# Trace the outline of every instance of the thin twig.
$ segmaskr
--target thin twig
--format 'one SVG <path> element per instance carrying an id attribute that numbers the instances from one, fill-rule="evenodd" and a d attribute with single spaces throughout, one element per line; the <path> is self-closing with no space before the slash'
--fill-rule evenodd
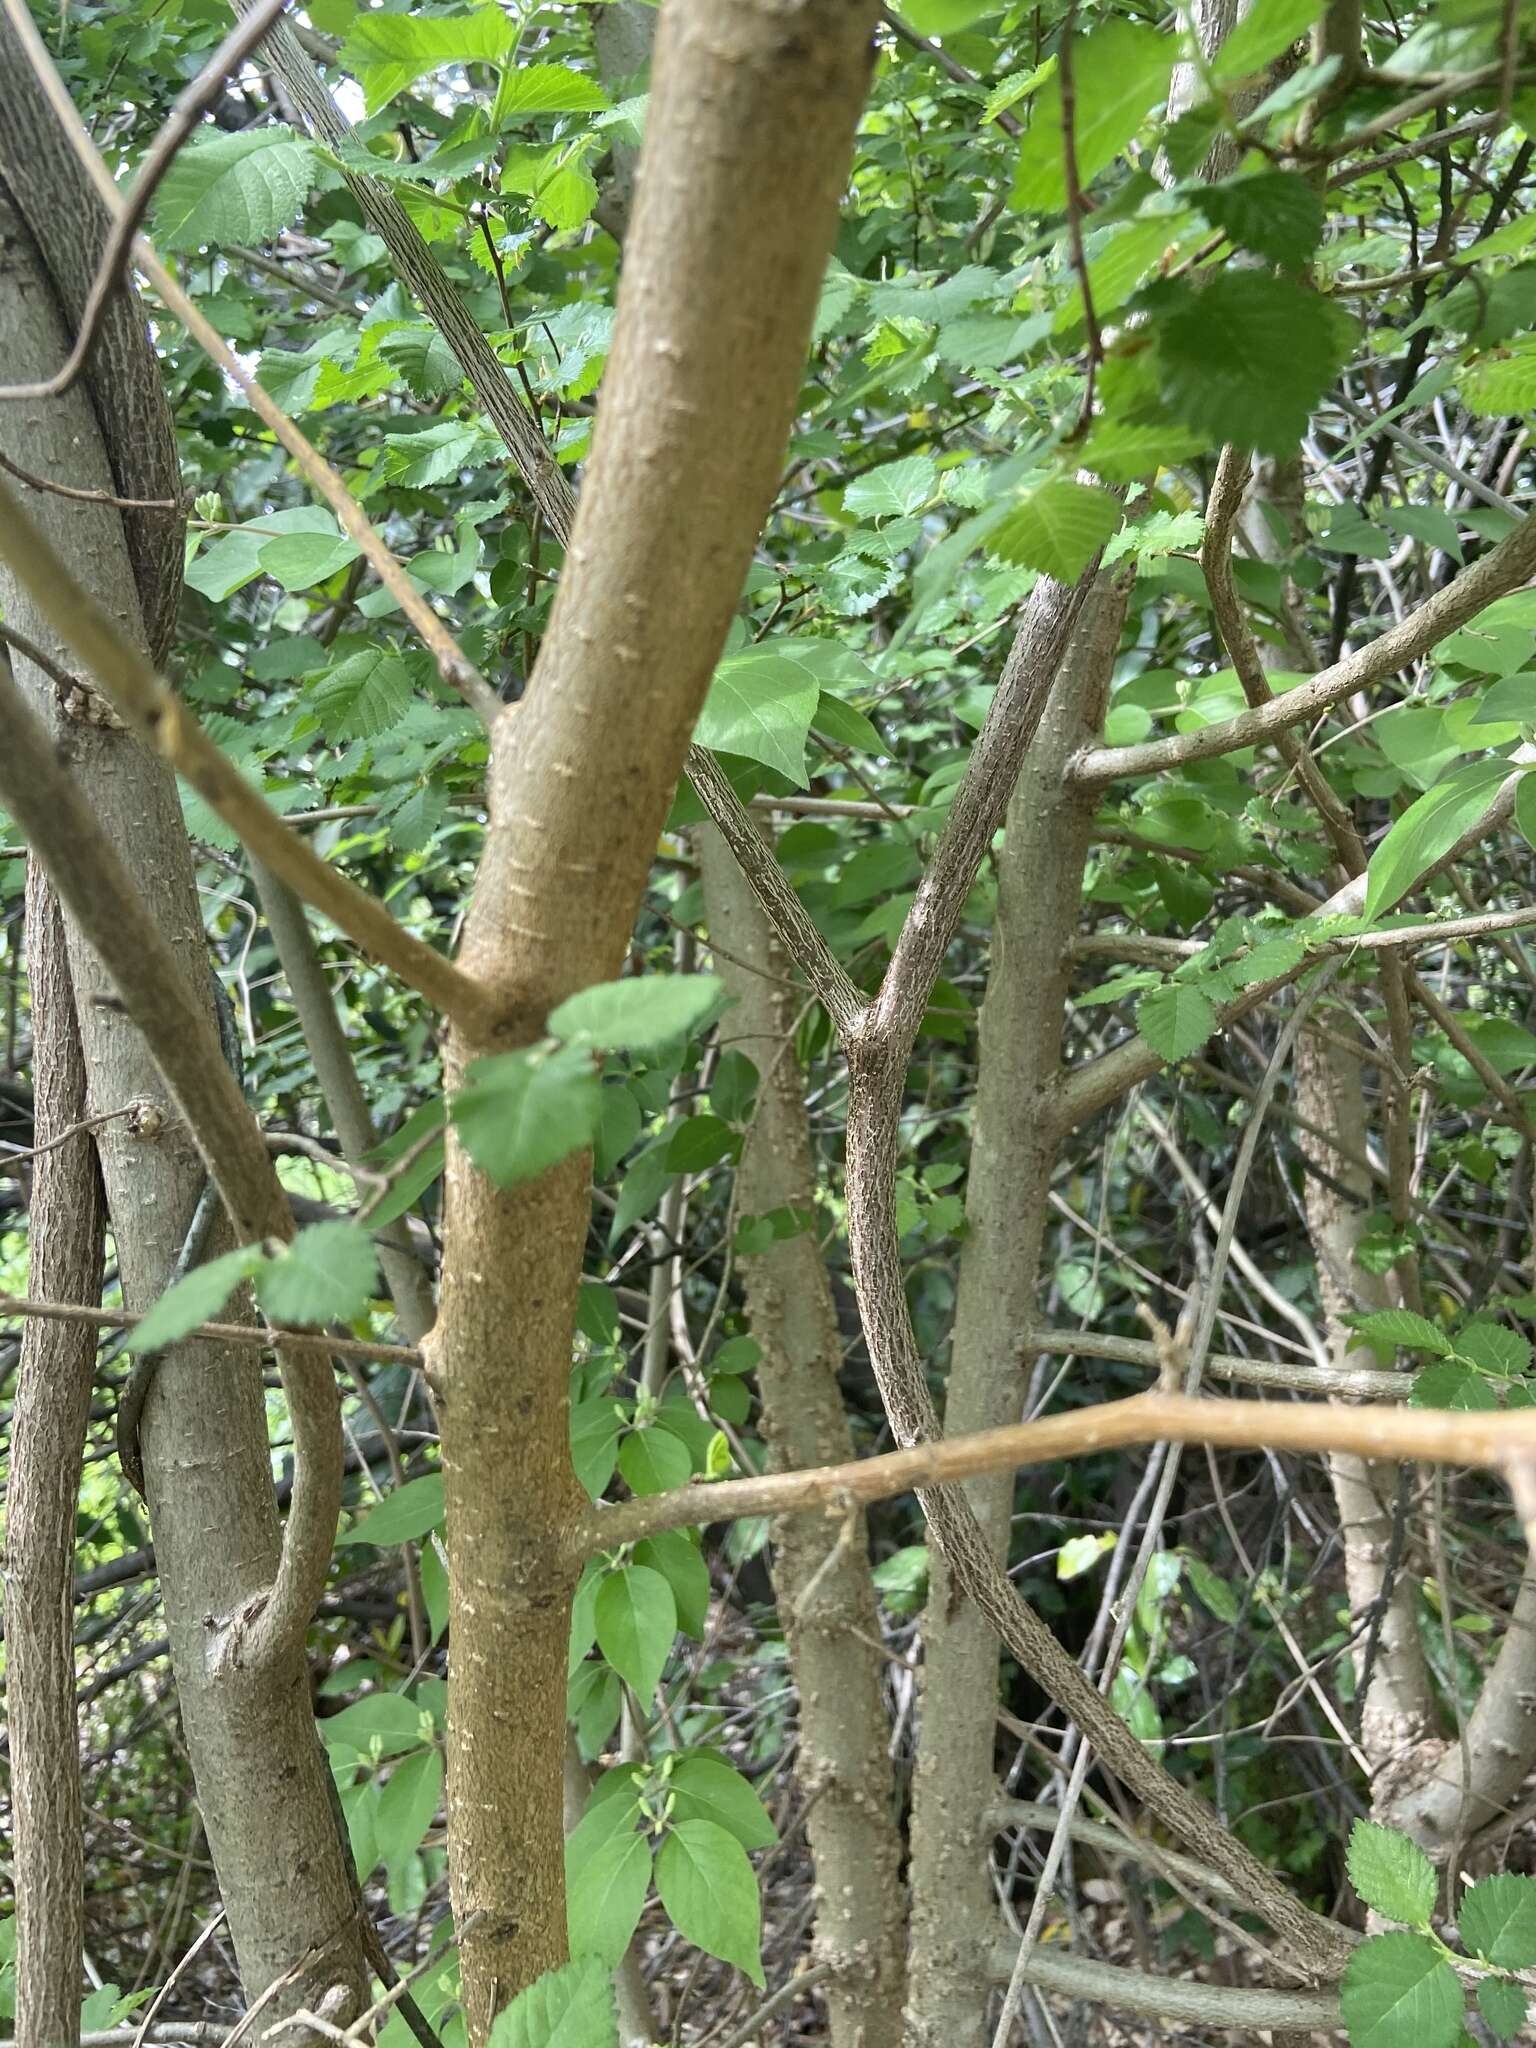
<path id="1" fill-rule="evenodd" d="M 87 298 L 74 345 L 61 369 L 51 378 L 37 382 L 0 387 L 0 401 L 35 401 L 65 394 L 85 369 L 131 248 L 155 190 L 208 105 L 218 96 L 226 79 L 264 39 L 283 8 L 286 0 L 259 0 L 250 13 L 238 21 L 203 68 L 177 98 L 144 159 L 131 191 L 121 198 Z"/>

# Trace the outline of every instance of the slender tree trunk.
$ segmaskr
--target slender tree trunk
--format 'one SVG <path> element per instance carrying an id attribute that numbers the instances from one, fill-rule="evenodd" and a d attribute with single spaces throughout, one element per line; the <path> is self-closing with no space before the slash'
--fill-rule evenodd
<path id="1" fill-rule="evenodd" d="M 1347 1367 L 1370 1367 L 1375 1359 L 1369 1347 L 1355 1342 L 1342 1316 L 1391 1305 L 1385 1280 L 1361 1267 L 1354 1256 L 1363 1234 L 1372 1192 L 1362 1161 L 1366 1150 L 1366 1119 L 1360 1059 L 1337 1038 L 1346 1020 L 1335 1010 L 1327 1014 L 1328 1038 L 1304 1031 L 1296 1055 L 1299 1143 L 1316 1172 L 1306 1176 L 1304 1200 L 1333 1363 Z M 1377 1604 L 1386 1600 L 1362 1711 L 1361 1744 L 1374 1765 L 1386 1766 L 1431 1730 L 1432 1692 L 1417 1627 L 1418 1575 L 1400 1558 L 1390 1577 L 1399 1467 L 1334 1453 L 1328 1468 L 1339 1512 L 1350 1613 L 1363 1632 L 1354 1654 L 1361 1670 Z M 1323 1132 L 1334 1140 L 1331 1146 L 1314 1134 Z"/>
<path id="2" fill-rule="evenodd" d="M 339 1984 L 355 2010 L 367 1983 L 352 1883 L 331 1809 L 328 1774 L 315 1731 L 301 1644 L 264 1669 L 209 1669 L 207 1617 L 232 1614 L 274 1581 L 279 1535 L 256 1349 L 196 1344 L 165 1352 L 142 1414 L 141 1446 L 181 1714 L 204 1823 L 248 1997 L 292 1973 L 274 2016 Z M 64 918 L 93 1116 L 113 1112 L 96 1137 L 127 1306 L 147 1309 L 172 1272 L 205 1176 L 188 1134 L 168 1111 L 160 1073 L 71 916 Z M 18 660 L 17 676 L 69 759 L 151 911 L 174 946 L 191 989 L 208 991 L 209 965 L 189 844 L 171 771 L 106 715 L 99 699 L 83 687 L 65 701 L 49 677 Z M 0 184 L 0 352 L 16 378 L 43 378 L 63 361 L 67 342 L 49 274 L 5 184 Z M 144 645 L 143 613 L 121 521 L 116 507 L 27 492 L 29 512 L 118 620 Z M 4 414 L 7 451 L 28 470 L 77 487 L 110 492 L 115 482 L 88 393 L 79 385 L 62 398 Z M 6 32 L 0 170 L 9 173 L 27 67 Z M 0 574 L 6 618 L 69 666 L 55 634 L 8 574 Z M 91 219 L 79 178 L 55 190 L 55 207 Z M 158 392 L 158 366 L 142 335 L 139 373 Z M 75 257 L 89 272 L 96 244 L 77 234 Z"/>
<path id="3" fill-rule="evenodd" d="M 877 1612 L 864 1515 L 852 1512 L 843 1523 L 791 1514 L 774 1525 L 771 1570 L 801 1706 L 796 1773 L 810 1808 L 807 1825 L 817 1882 L 815 1957 L 834 1971 L 826 1988 L 831 2048 L 867 2048 L 899 2040 L 904 1976 L 904 1926 Z M 733 1000 L 725 1027 L 732 1045 L 754 1061 L 760 1077 L 753 1119 L 736 1176 L 736 1207 L 743 1217 L 791 1206 L 814 1212 L 815 1175 L 794 1034 L 804 1000 L 789 978 L 791 965 L 733 855 L 713 826 L 700 829 L 698 844 L 709 931 L 721 944 L 717 967 Z M 841 1343 L 827 1267 L 813 1231 L 805 1231 L 739 1261 L 751 1332 L 762 1350 L 757 1368 L 771 1469 L 805 1469 L 851 1459 L 853 1444 L 836 1375 Z"/>
<path id="4" fill-rule="evenodd" d="M 554 1003 L 619 971 L 663 819 L 783 461 L 810 327 L 868 77 L 874 0 L 677 0 L 661 16 L 647 129 L 617 319 L 589 469 L 547 635 L 525 701 L 501 716 L 490 774 L 491 827 L 465 935 L 462 964 L 496 994 L 503 1026 L 480 1043 L 455 1033 L 447 1067 L 451 1089 L 476 1055 L 536 1040 Z M 449 1807 L 453 1886 L 471 2041 L 482 2041 L 497 2008 L 566 1952 L 560 1788 L 569 1611 L 578 1562 L 563 1537 L 584 1504 L 569 1463 L 567 1413 L 572 1327 L 590 1200 L 585 1156 L 508 1192 L 480 1173 L 449 1134 L 443 1279 L 430 1356 L 442 1421 L 451 1569 Z"/>
<path id="5" fill-rule="evenodd" d="M 79 1488 L 97 1336 L 90 1326 L 31 1319 L 23 1329 L 13 1422 L 13 1448 L 6 1521 L 6 1646 L 15 1840 L 17 2048 L 70 2048 L 78 2041 L 82 1974 L 84 1858 L 74 1659 L 72 1577 Z M 58 902 L 35 860 L 28 873 L 26 935 L 33 1032 L 35 1160 L 29 1218 L 29 1292 L 42 1301 L 85 1302 L 100 1296 L 103 1208 L 96 1154 L 87 1134 L 57 1143 L 85 1115 L 86 1083 Z"/>
<path id="6" fill-rule="evenodd" d="M 1098 736 L 1128 593 L 1105 580 L 1090 601 L 1010 803 L 998 874 L 992 965 L 981 1020 L 980 1056 L 958 1303 L 944 1419 L 948 1436 L 1020 1420 L 1028 1365 L 1018 1335 L 1038 1317 L 1039 1255 L 1059 1140 L 1052 1109 L 1070 981 L 1069 938 L 1076 924 L 1095 799 L 1066 783 L 1062 767 L 1077 748 Z M 999 1645 L 993 1625 L 960 1594 L 941 1551 L 932 1546 L 931 1594 L 925 1615 L 922 1711 L 912 1818 L 912 1937 L 907 2038 L 912 2048 L 971 2048 L 985 2039 L 988 1960 L 996 1939 L 997 1904 L 990 1872 Z M 1015 1477 L 1005 1472 L 965 1487 L 998 1562 L 1007 1560 Z"/>

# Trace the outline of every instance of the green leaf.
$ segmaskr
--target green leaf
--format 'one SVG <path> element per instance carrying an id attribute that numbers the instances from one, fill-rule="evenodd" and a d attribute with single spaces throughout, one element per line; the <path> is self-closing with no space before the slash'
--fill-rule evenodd
<path id="1" fill-rule="evenodd" d="M 227 534 L 205 549 L 187 567 L 185 581 L 217 605 L 262 573 L 261 557 L 263 549 L 277 536 L 288 534 L 320 534 L 334 539 L 339 530 L 333 515 L 321 508 L 311 506 L 266 513 Z"/>
<path id="2" fill-rule="evenodd" d="M 1392 908 L 1480 819 L 1510 770 L 1503 760 L 1480 759 L 1467 762 L 1423 794 L 1398 818 L 1370 856 L 1364 917 L 1368 920 Z"/>
<path id="3" fill-rule="evenodd" d="M 633 1551 L 634 1562 L 658 1570 L 671 1586 L 675 1599 L 679 1629 L 697 1640 L 702 1640 L 708 1619 L 711 1590 L 708 1565 L 698 1544 L 684 1531 L 674 1529 L 640 1541 Z"/>
<path id="4" fill-rule="evenodd" d="M 989 536 L 989 553 L 1002 560 L 1038 569 L 1064 583 L 1074 583 L 1114 532 L 1121 519 L 1121 504 L 1109 491 L 1064 480 L 1046 483 L 1009 511 Z"/>
<path id="5" fill-rule="evenodd" d="M 1322 236 L 1325 215 L 1322 202 L 1311 181 L 1297 171 L 1270 171 L 1189 188 L 1188 196 L 1194 199 L 1212 225 L 1224 231 L 1233 244 L 1290 269 L 1301 269 L 1310 260 Z"/>
<path id="6" fill-rule="evenodd" d="M 1526 1969 L 1536 1965 L 1536 1878 L 1503 1872 L 1472 1885 L 1463 1898 L 1458 1916 L 1459 1929 L 1464 1946 L 1488 1962 L 1505 1969 Z"/>
<path id="7" fill-rule="evenodd" d="M 564 65 L 535 63 L 506 70 L 498 91 L 493 112 L 493 128 L 498 131 L 514 122 L 533 115 L 574 112 L 605 112 L 611 103 L 595 78 Z"/>
<path id="8" fill-rule="evenodd" d="M 692 1459 L 687 1446 L 663 1427 L 652 1426 L 628 1433 L 618 1453 L 618 1468 L 632 1492 L 639 1496 L 653 1495 L 686 1485 L 692 1471 Z"/>
<path id="9" fill-rule="evenodd" d="M 750 1117 L 756 1100 L 760 1077 L 757 1064 L 745 1054 L 733 1049 L 721 1054 L 716 1064 L 711 1082 L 709 1101 L 713 1113 L 732 1124 L 744 1124 Z"/>
<path id="10" fill-rule="evenodd" d="M 424 1740 L 422 1708 L 400 1693 L 372 1693 L 317 1723 L 327 1749 L 366 1756 L 376 1748 L 385 1755 L 419 1747 Z"/>
<path id="11" fill-rule="evenodd" d="M 1480 416 L 1500 417 L 1513 412 L 1526 412 L 1536 407 L 1536 336 L 1527 336 L 1484 352 L 1462 367 L 1459 380 L 1460 393 L 1469 410 Z"/>
<path id="12" fill-rule="evenodd" d="M 299 219 L 315 175 L 317 155 L 314 145 L 280 122 L 230 133 L 218 132 L 201 136 L 178 151 L 160 183 L 154 199 L 155 239 L 163 249 L 192 249 L 204 244 L 260 246 Z"/>
<path id="13" fill-rule="evenodd" d="M 711 1820 L 699 1818 L 679 1822 L 665 1837 L 656 1858 L 656 1887 L 670 1919 L 684 1938 L 708 1953 L 740 1967 L 760 1990 L 765 1984 L 760 1957 L 761 1919 L 757 1880 L 742 1845 L 734 1836 Z"/>
<path id="14" fill-rule="evenodd" d="M 673 1814 L 676 1821 L 709 1820 L 727 1831 L 747 1850 L 773 1845 L 778 1838 L 771 1816 L 747 1780 L 720 1756 L 705 1750 L 684 1755 L 674 1766 L 670 1782 L 674 1797 Z"/>
<path id="15" fill-rule="evenodd" d="M 1480 2013 L 1492 2032 L 1500 2039 L 1510 2041 L 1517 2039 L 1524 2025 L 1527 2012 L 1527 1992 L 1522 1986 L 1509 1980 L 1487 1977 L 1480 1981 L 1477 1988 L 1477 2001 Z"/>
<path id="16" fill-rule="evenodd" d="M 1522 1334 L 1490 1320 L 1480 1318 L 1469 1323 L 1455 1333 L 1453 1344 L 1456 1354 L 1470 1361 L 1485 1373 L 1497 1378 L 1518 1380 L 1529 1370 L 1532 1360 L 1532 1345 Z"/>
<path id="17" fill-rule="evenodd" d="M 421 1195 L 443 1174 L 445 1147 L 440 1135 L 436 1140 L 427 1142 L 411 1161 L 391 1182 L 382 1199 L 369 1208 L 368 1223 L 376 1232 L 414 1206 Z M 387 1138 L 370 1152 L 368 1163 L 388 1171 L 433 1131 L 442 1127 L 447 1117 L 441 1097 L 436 1096 L 418 1108 Z"/>
<path id="18" fill-rule="evenodd" d="M 1464 559 L 1458 523 L 1450 514 L 1435 506 L 1398 505 L 1382 507 L 1379 517 L 1391 530 L 1418 540 L 1427 546 L 1440 549 L 1459 563 Z"/>
<path id="19" fill-rule="evenodd" d="M 457 389 L 464 379 L 464 370 L 436 327 L 422 323 L 404 326 L 382 335 L 378 344 L 380 356 L 400 374 L 414 395 L 426 398 L 436 397 Z"/>
<path id="20" fill-rule="evenodd" d="M 1355 1950 L 1344 1972 L 1339 1992 L 1352 2048 L 1453 2048 L 1461 2029 L 1463 1998 L 1459 1977 L 1428 1939 L 1416 1934 L 1392 1933 L 1368 1939 Z"/>
<path id="21" fill-rule="evenodd" d="M 1257 0 L 1257 4 L 1239 21 L 1219 51 L 1211 67 L 1216 80 L 1229 84 L 1252 75 L 1284 52 L 1310 29 L 1322 10 L 1324 0 Z"/>
<path id="22" fill-rule="evenodd" d="M 643 1908 L 651 1877 L 651 1853 L 648 1838 L 636 1831 L 632 1815 L 626 1827 L 609 1833 L 588 1850 L 580 1840 L 586 1820 L 567 1842 L 567 1914 L 571 1951 L 574 1957 L 595 1956 L 611 1968 L 617 1965 L 628 1946 Z M 587 1818 L 603 1820 L 602 1813 Z"/>
<path id="23" fill-rule="evenodd" d="M 256 1291 L 263 1308 L 275 1321 L 299 1324 L 347 1321 L 363 1313 L 381 1289 L 377 1253 L 368 1232 L 359 1225 L 337 1220 L 308 1226 L 255 1273 Z"/>
<path id="24" fill-rule="evenodd" d="M 1483 1376 L 1472 1367 L 1449 1358 L 1427 1367 L 1415 1377 L 1409 1394 L 1409 1405 L 1416 1408 L 1428 1408 L 1474 1412 L 1491 1412 L 1498 1407 L 1498 1399 Z"/>
<path id="25" fill-rule="evenodd" d="M 1231 1623 L 1237 1620 L 1240 1609 L 1237 1596 L 1229 1584 L 1215 1573 L 1206 1563 L 1192 1552 L 1186 1552 L 1183 1561 L 1188 1581 L 1197 1596 L 1212 1614 L 1224 1622 Z"/>
<path id="26" fill-rule="evenodd" d="M 442 1525 L 444 1514 L 444 1484 L 441 1474 L 431 1473 L 397 1486 L 361 1517 L 351 1529 L 338 1536 L 337 1543 L 364 1544 L 387 1547 L 417 1540 Z"/>
<path id="27" fill-rule="evenodd" d="M 344 532 L 331 539 L 320 533 L 290 533 L 277 540 L 269 540 L 261 552 L 261 571 L 288 590 L 308 590 L 311 584 L 321 583 L 351 562 L 355 562 L 363 550 Z"/>
<path id="28" fill-rule="evenodd" d="M 941 36 L 954 33 L 968 27 L 974 22 L 998 10 L 1001 0 L 909 0 L 904 12 L 909 24 L 926 36 Z"/>
<path id="29" fill-rule="evenodd" d="M 443 1757 L 434 1746 L 407 1756 L 398 1764 L 382 1789 L 374 1815 L 375 1837 L 379 1856 L 394 1882 L 415 1856 L 436 1815 L 443 1786 Z"/>
<path id="30" fill-rule="evenodd" d="M 938 466 L 931 457 L 919 455 L 886 464 L 850 482 L 844 493 L 843 509 L 857 518 L 878 520 L 887 517 L 902 517 L 918 511 L 932 500 L 938 487 Z"/>
<path id="31" fill-rule="evenodd" d="M 820 683 L 805 665 L 770 641 L 726 658 L 718 666 L 695 731 L 695 742 L 702 747 L 755 760 L 783 775 L 798 788 L 806 786 L 805 749 L 810 726 L 819 706 Z"/>
<path id="32" fill-rule="evenodd" d="M 518 29 L 496 7 L 481 7 L 469 13 L 431 16 L 364 11 L 355 14 L 340 59 L 364 84 L 367 113 L 371 116 L 414 81 L 439 66 L 455 62 L 500 62 L 512 45 Z"/>
<path id="33" fill-rule="evenodd" d="M 1436 1873 L 1426 1854 L 1403 1833 L 1362 1818 L 1354 1823 L 1348 1843 L 1347 1866 L 1349 1879 L 1363 1902 L 1388 1918 L 1415 1927 L 1427 1925 L 1434 1910 L 1437 1888 Z"/>
<path id="34" fill-rule="evenodd" d="M 577 1476 L 592 1499 L 597 1499 L 604 1492 L 616 1468 L 622 1419 L 613 1400 L 605 1396 L 572 1406 L 570 1418 L 571 1459 Z"/>
<path id="35" fill-rule="evenodd" d="M 1136 1009 L 1137 1030 L 1146 1043 L 1165 1060 L 1176 1062 L 1193 1054 L 1217 1029 L 1216 1013 L 1207 996 L 1192 986 L 1169 982 L 1142 998 Z"/>
<path id="36" fill-rule="evenodd" d="M 166 1290 L 142 1321 L 133 1328 L 124 1349 L 139 1355 L 160 1350 L 174 1343 L 203 1322 L 216 1318 L 237 1288 L 265 1263 L 261 1246 L 239 1247 L 194 1269 Z"/>
<path id="37" fill-rule="evenodd" d="M 318 717 L 327 738 L 332 741 L 376 737 L 398 725 L 411 704 L 413 693 L 410 671 L 389 647 L 365 648 L 349 656 L 310 685 L 305 698 Z"/>
<path id="38" fill-rule="evenodd" d="M 551 1051 L 541 1047 L 483 1058 L 471 1064 L 465 1085 L 452 1099 L 449 1112 L 472 1159 L 498 1184 L 507 1188 L 532 1179 L 592 1143 L 602 1109 L 602 1086 L 588 1050 L 573 1046 Z"/>
<path id="39" fill-rule="evenodd" d="M 557 1038 L 606 1050 L 649 1051 L 685 1037 L 718 1001 L 723 985 L 718 976 L 652 974 L 599 984 L 567 999 L 549 1015 L 548 1030 Z"/>
<path id="40" fill-rule="evenodd" d="M 599 1586 L 595 1603 L 596 1639 L 603 1656 L 632 1688 L 644 1707 L 654 1696 L 676 1633 L 676 1603 L 669 1583 L 658 1571 L 643 1565 L 628 1565 L 605 1576 Z"/>
<path id="41" fill-rule="evenodd" d="M 1536 671 L 1527 671 L 1506 677 L 1493 683 L 1483 695 L 1471 722 L 1473 726 L 1509 723 L 1524 725 L 1536 725 Z"/>
<path id="42" fill-rule="evenodd" d="M 1056 1562 L 1056 1576 L 1058 1580 L 1067 1581 L 1074 1579 L 1093 1569 L 1097 1565 L 1107 1548 L 1113 1548 L 1114 1538 L 1100 1535 L 1081 1535 L 1068 1539 L 1058 1550 Z"/>
<path id="43" fill-rule="evenodd" d="M 1074 44 L 1073 69 L 1076 100 L 1074 131 L 1077 176 L 1084 187 L 1124 149 L 1155 104 L 1163 100 L 1178 51 L 1177 41 L 1145 25 L 1112 20 Z M 1056 211 L 1065 204 L 1062 98 L 1059 74 L 1046 82 L 1035 96 L 1030 127 L 1022 141 L 1011 194 L 1012 207 L 1027 214 Z"/>
<path id="44" fill-rule="evenodd" d="M 1421 1315 L 1405 1309 L 1387 1309 L 1362 1316 L 1353 1324 L 1359 1334 L 1369 1342 L 1385 1347 L 1424 1351 L 1440 1357 L 1448 1356 L 1453 1346 L 1444 1331 Z"/>
<path id="45" fill-rule="evenodd" d="M 823 689 L 812 722 L 812 729 L 836 745 L 877 756 L 887 751 L 879 730 L 864 713 Z"/>
<path id="46" fill-rule="evenodd" d="M 590 1957 L 544 1974 L 519 1994 L 492 2022 L 488 2048 L 618 2048 L 618 2023 L 611 1977 L 602 1961 Z"/>
<path id="47" fill-rule="evenodd" d="M 1316 401 L 1327 390 L 1345 357 L 1353 327 L 1332 304 L 1293 281 L 1254 270 L 1229 270 L 1199 281 L 1156 285 L 1142 295 L 1157 317 L 1158 366 L 1164 398 L 1182 419 L 1214 443 L 1225 442 L 1271 454 L 1285 453 L 1302 437 Z"/>
<path id="48" fill-rule="evenodd" d="M 699 1172 L 735 1152 L 738 1137 L 732 1127 L 713 1115 L 704 1114 L 685 1119 L 677 1128 L 668 1146 L 666 1162 L 670 1172 Z"/>

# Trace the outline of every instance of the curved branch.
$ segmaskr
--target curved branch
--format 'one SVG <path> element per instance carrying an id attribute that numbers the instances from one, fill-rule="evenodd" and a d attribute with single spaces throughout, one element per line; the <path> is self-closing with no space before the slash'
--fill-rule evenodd
<path id="1" fill-rule="evenodd" d="M 106 969 L 144 1038 L 196 1143 L 241 1242 L 293 1236 L 293 1217 L 252 1114 L 197 997 L 83 794 L 24 699 L 5 660 L 0 660 L 0 794 Z M 278 1332 L 273 1337 L 293 1431 L 294 1487 L 276 1578 L 247 1612 L 226 1618 L 225 1646 L 247 1665 L 263 1664 L 300 1640 L 324 1586 L 341 1502 L 341 1436 L 339 1403 L 328 1358 L 288 1346 Z"/>
<path id="2" fill-rule="evenodd" d="M 156 189 L 209 103 L 218 96 L 226 78 L 266 38 L 286 0 L 257 0 L 247 16 L 239 20 L 203 68 L 177 98 L 142 163 L 130 192 L 122 197 L 86 301 L 73 347 L 63 366 L 48 380 L 0 387 L 0 401 L 36 401 L 65 394 L 85 370 L 134 239 Z"/>
<path id="3" fill-rule="evenodd" d="M 119 714 L 184 777 L 281 880 L 327 915 L 363 949 L 451 1017 L 485 1026 L 492 1006 L 490 996 L 476 980 L 401 927 L 381 904 L 319 858 L 237 771 L 111 617 L 83 587 L 45 539 L 6 482 L 0 478 L 0 552 L 61 638 L 78 654 Z"/>
<path id="4" fill-rule="evenodd" d="M 949 1438 L 834 1466 L 694 1485 L 588 1510 L 572 1531 L 572 1548 L 584 1558 L 667 1530 L 753 1516 L 816 1511 L 835 1514 L 904 1493 L 946 1487 L 984 1473 L 1039 1465 L 1163 1441 L 1237 1450 L 1322 1454 L 1334 1452 L 1507 1473 L 1536 1455 L 1536 1415 L 1527 1411 L 1491 1414 L 1321 1402 L 1278 1404 L 1150 1392 L 1006 1427 Z M 1119 1757 L 1106 1759 L 1118 1772 Z"/>
<path id="5" fill-rule="evenodd" d="M 1522 586 L 1536 574 L 1536 515 L 1530 515 L 1508 536 L 1400 623 L 1363 648 L 1352 651 L 1294 690 L 1231 718 L 1187 733 L 1124 747 L 1091 749 L 1078 756 L 1070 771 L 1074 782 L 1093 789 L 1127 777 L 1160 773 L 1261 743 L 1321 714 L 1342 698 L 1408 666 L 1498 598 Z"/>

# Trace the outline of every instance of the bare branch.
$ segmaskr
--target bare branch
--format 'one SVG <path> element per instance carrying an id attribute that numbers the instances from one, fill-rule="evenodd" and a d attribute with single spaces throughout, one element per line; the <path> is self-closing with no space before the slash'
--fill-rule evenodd
<path id="1" fill-rule="evenodd" d="M 1277 1404 L 1150 1392 L 1011 1426 L 937 1441 L 840 1465 L 696 1485 L 589 1510 L 572 1536 L 578 1554 L 591 1556 L 666 1530 L 752 1516 L 814 1511 L 841 1515 L 848 1507 L 955 1484 L 984 1473 L 1039 1465 L 1163 1441 L 1239 1450 L 1322 1454 L 1338 1452 L 1437 1465 L 1476 1467 L 1500 1473 L 1536 1452 L 1536 1415 L 1526 1411 L 1490 1414 L 1320 1402 Z"/>
<path id="2" fill-rule="evenodd" d="M 1408 666 L 1498 598 L 1524 585 L 1536 572 L 1536 515 L 1532 515 L 1495 547 L 1422 604 L 1411 616 L 1366 646 L 1349 653 L 1285 695 L 1226 720 L 1187 733 L 1125 747 L 1090 749 L 1072 765 L 1072 780 L 1088 787 L 1100 787 L 1126 777 L 1156 774 L 1257 744 L 1321 714 L 1342 698 Z"/>

